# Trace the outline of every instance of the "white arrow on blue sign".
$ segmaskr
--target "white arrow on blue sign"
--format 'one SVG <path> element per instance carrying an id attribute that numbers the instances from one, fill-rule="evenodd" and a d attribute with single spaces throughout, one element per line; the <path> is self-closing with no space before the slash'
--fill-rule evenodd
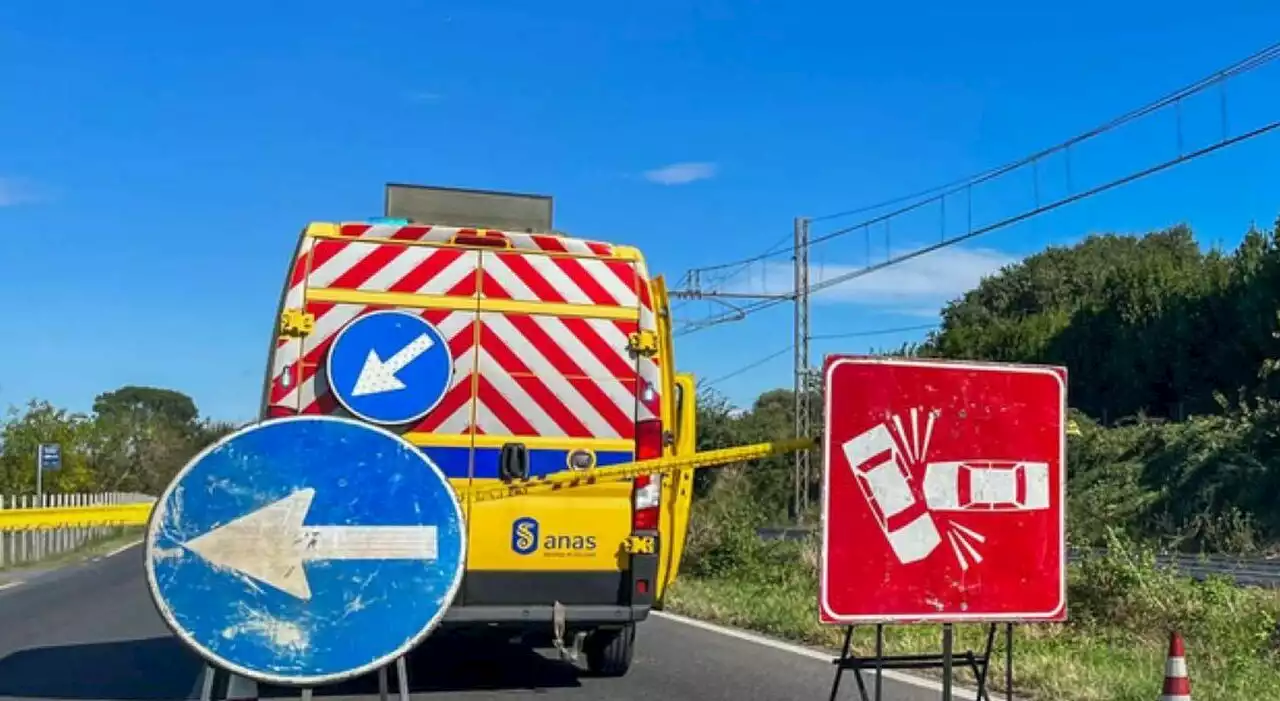
<path id="1" fill-rule="evenodd" d="M 294 686 L 314 686 L 346 679 L 382 667 L 409 651 L 434 629 L 452 602 L 461 581 L 466 546 L 461 507 L 445 476 L 420 450 L 385 429 L 338 417 L 310 416 L 278 419 L 246 427 L 211 446 L 184 467 L 156 503 L 146 537 L 146 568 L 152 598 L 172 631 L 214 665 L 257 681 Z"/>
<path id="2" fill-rule="evenodd" d="M 369 422 L 385 425 L 400 425 L 422 419 L 442 400 L 451 383 L 453 372 L 453 361 L 447 341 L 438 329 L 420 316 L 398 310 L 383 310 L 361 316 L 340 331 L 330 346 L 327 368 L 328 381 L 337 401 L 353 415 Z"/>

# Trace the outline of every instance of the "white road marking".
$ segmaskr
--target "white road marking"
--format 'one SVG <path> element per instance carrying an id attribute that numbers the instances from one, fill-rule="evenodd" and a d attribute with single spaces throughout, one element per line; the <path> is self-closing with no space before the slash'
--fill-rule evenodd
<path id="1" fill-rule="evenodd" d="M 130 549 L 144 542 L 140 539 L 135 541 L 134 541 L 117 548 L 101 556 L 101 560 L 112 557 Z"/>
<path id="2" fill-rule="evenodd" d="M 0 584 L 0 591 L 12 588 L 23 584 L 23 581 L 19 580 Z"/>
<path id="3" fill-rule="evenodd" d="M 651 615 L 707 631 L 820 661 L 830 664 L 837 654 L 793 644 L 738 629 L 718 625 L 680 615 L 662 611 L 650 611 Z M 928 690 L 942 692 L 942 686 L 938 681 L 893 670 L 883 670 L 883 678 Z M 969 695 L 976 695 L 976 689 L 953 684 L 952 691 L 954 696 Z M 854 683 L 851 678 L 847 683 Z"/>

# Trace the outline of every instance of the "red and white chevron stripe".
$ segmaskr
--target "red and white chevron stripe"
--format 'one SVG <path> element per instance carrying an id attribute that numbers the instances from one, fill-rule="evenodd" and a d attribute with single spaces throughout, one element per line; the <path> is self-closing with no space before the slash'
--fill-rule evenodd
<path id="1" fill-rule="evenodd" d="M 659 409 L 659 372 L 656 358 L 633 358 L 627 350 L 629 333 L 656 327 L 649 290 L 639 266 L 626 261 L 599 259 L 614 250 L 607 244 L 544 235 L 503 233 L 516 248 L 578 255 L 548 255 L 399 244 L 403 241 L 444 242 L 467 230 L 445 227 L 362 225 L 341 226 L 342 239 L 319 239 L 295 260 L 285 306 L 301 306 L 307 289 L 324 288 L 639 308 L 639 322 L 529 314 L 433 310 L 420 312 L 447 337 L 456 364 L 452 385 L 438 406 L 413 431 L 437 433 L 632 439 L 635 421 L 657 417 Z M 305 306 L 317 319 L 312 333 L 302 340 L 286 339 L 278 343 L 274 357 L 269 410 L 273 413 L 339 413 L 320 369 L 333 337 L 352 320 L 380 307 L 310 301 Z"/>
<path id="2" fill-rule="evenodd" d="M 303 289 L 332 288 L 368 291 L 470 296 L 476 295 L 476 271 L 480 255 L 475 251 L 418 246 L 408 247 L 389 244 L 360 244 L 322 240 L 315 243 L 309 261 L 309 274 L 303 276 L 294 271 L 290 280 L 298 280 L 285 295 L 288 300 L 304 298 Z M 289 339 L 278 346 L 273 360 L 271 406 L 288 412 L 313 410 L 313 404 L 328 392 L 316 389 L 315 376 L 331 341 L 341 329 L 360 315 L 377 307 L 312 301 L 306 303 L 306 310 L 315 316 L 314 329 L 303 339 Z M 469 320 L 475 313 L 462 313 L 461 317 Z"/>
<path id="3" fill-rule="evenodd" d="M 381 239 L 399 241 L 415 241 L 435 243 L 449 243 L 455 236 L 485 233 L 501 236 L 510 241 L 513 248 L 533 251 L 558 252 L 602 256 L 613 255 L 613 246 L 607 243 L 550 235 L 440 226 L 413 226 L 357 224 L 345 224 L 340 226 L 339 233 L 343 238 L 368 239 Z"/>

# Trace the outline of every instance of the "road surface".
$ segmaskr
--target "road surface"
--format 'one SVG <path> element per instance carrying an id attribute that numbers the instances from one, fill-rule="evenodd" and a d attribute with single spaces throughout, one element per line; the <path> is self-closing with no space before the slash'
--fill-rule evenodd
<path id="1" fill-rule="evenodd" d="M 171 701 L 197 698 L 201 663 L 165 629 L 146 591 L 140 546 L 116 555 L 42 574 L 0 591 L 0 699 L 92 701 Z M 412 659 L 410 673 L 414 699 L 435 701 L 505 699 L 535 696 L 547 699 L 608 699 L 618 701 L 735 701 L 801 699 L 827 700 L 833 671 L 829 662 L 656 616 L 640 627 L 636 661 L 629 675 L 621 679 L 595 679 L 564 662 L 514 646 L 486 646 L 482 649 L 439 649 L 428 643 Z M 371 678 L 317 691 L 315 696 L 330 701 L 374 701 L 377 682 Z M 886 701 L 929 701 L 940 698 L 938 691 L 886 680 Z M 846 676 L 841 699 L 857 699 L 851 676 Z M 298 698 L 286 690 L 262 689 L 263 696 Z M 477 671 L 480 663 L 501 673 Z"/>

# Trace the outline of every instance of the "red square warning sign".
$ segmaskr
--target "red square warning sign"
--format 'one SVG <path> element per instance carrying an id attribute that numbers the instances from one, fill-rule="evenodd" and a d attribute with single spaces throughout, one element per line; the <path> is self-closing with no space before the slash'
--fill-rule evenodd
<path id="1" fill-rule="evenodd" d="M 1066 610 L 1065 490 L 1066 370 L 1055 367 L 837 356 L 826 359 L 823 526 L 820 590 L 820 620 L 829 623 L 1065 620 Z"/>

